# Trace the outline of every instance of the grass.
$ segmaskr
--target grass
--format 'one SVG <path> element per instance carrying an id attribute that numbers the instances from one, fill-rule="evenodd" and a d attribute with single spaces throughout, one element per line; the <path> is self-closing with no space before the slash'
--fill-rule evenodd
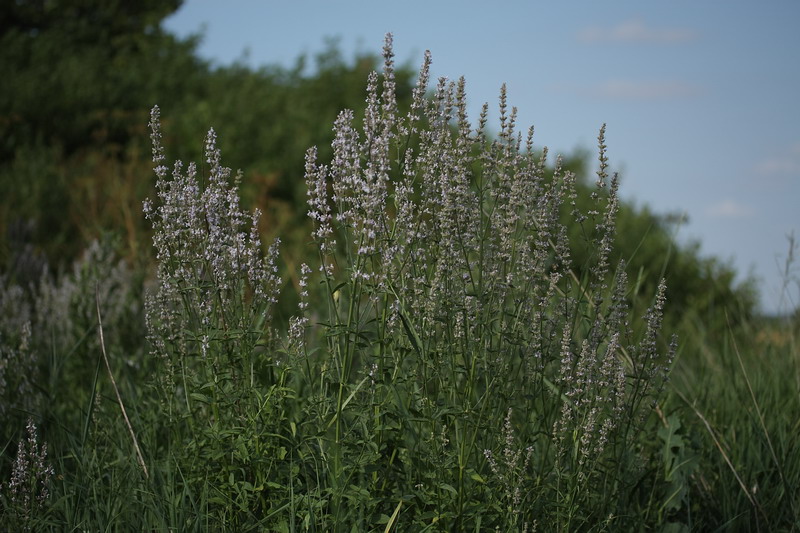
<path id="1" fill-rule="evenodd" d="M 680 343 L 661 332 L 668 307 L 663 280 L 652 295 L 629 283 L 624 262 L 611 264 L 617 211 L 617 177 L 608 173 L 604 127 L 599 133 L 596 189 L 583 199 L 575 175 L 533 148 L 533 131 L 520 135 L 503 89 L 500 100 L 500 133 L 488 135 L 486 107 L 474 128 L 466 116 L 465 82 L 440 80 L 428 96 L 430 56 L 426 55 L 409 111 L 400 113 L 396 100 L 391 36 L 385 43 L 383 76 L 370 76 L 363 123 L 344 110 L 335 123 L 331 161 L 318 161 L 315 147 L 307 152 L 308 213 L 314 224 L 306 259 L 293 274 L 297 310 L 284 323 L 274 317 L 282 289 L 279 242 L 263 250 L 257 216 L 240 207 L 237 178 L 224 166 L 213 129 L 206 138 L 204 163 L 166 168 L 157 107 L 150 118 L 158 196 L 143 207 L 153 229 L 158 264 L 154 281 L 140 279 L 98 243 L 71 272 L 21 288 L 2 277 L 0 342 L 3 379 L 3 470 L 13 482 L 0 486 L 2 521 L 24 530 L 416 531 L 789 530 L 798 529 L 798 420 L 800 393 L 796 323 L 748 323 L 708 332 L 687 313 Z M 575 245 L 586 251 L 579 265 L 570 254 Z"/>
<path id="2" fill-rule="evenodd" d="M 731 529 L 762 531 L 797 529 L 799 523 L 797 489 L 800 485 L 800 466 L 795 435 L 799 428 L 796 415 L 800 410 L 800 369 L 797 346 L 797 323 L 792 321 L 762 319 L 728 331 L 720 342 L 697 333 L 698 337 L 692 344 L 701 352 L 690 359 L 688 354 L 681 356 L 687 363 L 678 367 L 675 379 L 675 394 L 684 422 L 694 427 L 694 450 L 705 470 L 698 472 L 693 496 L 699 509 L 706 509 L 705 515 L 698 515 L 698 523 L 724 524 Z"/>

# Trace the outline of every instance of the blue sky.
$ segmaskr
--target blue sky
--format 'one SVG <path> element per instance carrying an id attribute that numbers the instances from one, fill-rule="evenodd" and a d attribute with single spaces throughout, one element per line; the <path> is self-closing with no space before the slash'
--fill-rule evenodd
<path id="1" fill-rule="evenodd" d="M 621 172 L 623 197 L 662 213 L 683 213 L 689 218 L 678 234 L 681 241 L 700 240 L 702 252 L 732 262 L 742 275 L 753 274 L 760 282 L 763 309 L 773 313 L 781 307 L 779 267 L 788 250 L 786 235 L 791 232 L 800 237 L 800 1 L 643 1 L 587 2 L 409 0 L 404 2 L 296 0 L 279 2 L 248 0 L 225 2 L 189 0 L 164 25 L 180 37 L 203 31 L 200 54 L 220 65 L 241 60 L 253 66 L 274 65 L 292 66 L 299 55 L 323 51 L 327 37 L 336 37 L 346 59 L 359 51 L 379 54 L 385 32 L 394 32 L 396 59 L 418 66 L 426 49 L 432 50 L 434 76 L 465 77 L 473 119 L 484 102 L 495 104 L 501 83 L 507 83 L 510 103 L 519 109 L 519 126 L 535 125 L 537 145 L 547 145 L 553 153 L 571 154 L 578 148 L 593 150 L 600 125 L 607 122 L 607 141 L 612 167 Z"/>

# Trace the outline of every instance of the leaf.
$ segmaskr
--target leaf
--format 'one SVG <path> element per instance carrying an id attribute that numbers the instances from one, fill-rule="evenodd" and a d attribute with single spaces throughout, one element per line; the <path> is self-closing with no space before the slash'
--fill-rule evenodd
<path id="1" fill-rule="evenodd" d="M 422 358 L 422 342 L 407 315 L 405 307 L 401 299 L 397 295 L 392 285 L 390 283 L 390 289 L 397 300 L 400 309 L 398 309 L 404 328 L 411 343 L 418 356 Z"/>
<path id="2" fill-rule="evenodd" d="M 211 398 L 207 395 L 198 392 L 194 392 L 189 395 L 192 400 L 209 405 L 213 402 L 212 401 Z"/>
<path id="3" fill-rule="evenodd" d="M 388 522 L 384 530 L 384 533 L 389 533 L 392 527 L 396 522 L 404 500 L 399 500 L 398 504 Z"/>
<path id="4" fill-rule="evenodd" d="M 343 403 L 341 409 L 343 411 L 356 394 L 363 384 L 367 381 L 368 377 L 364 377 Z M 329 422 L 327 428 L 329 429 L 337 419 L 339 412 L 333 414 L 333 416 Z"/>
<path id="5" fill-rule="evenodd" d="M 477 472 L 473 472 L 470 474 L 470 478 L 475 481 L 480 482 L 478 483 L 484 484 L 486 483 L 485 479 L 479 474 Z"/>
<path id="6" fill-rule="evenodd" d="M 457 497 L 458 493 L 455 488 L 450 485 L 451 484 L 443 483 L 439 483 L 439 488 L 443 489 L 451 493 Z"/>
<path id="7" fill-rule="evenodd" d="M 685 445 L 682 437 L 677 433 L 681 426 L 678 416 L 673 414 L 667 418 L 667 425 L 659 428 L 658 435 L 664 443 L 664 447 L 662 452 L 667 479 L 669 479 L 676 466 L 675 465 Z"/>

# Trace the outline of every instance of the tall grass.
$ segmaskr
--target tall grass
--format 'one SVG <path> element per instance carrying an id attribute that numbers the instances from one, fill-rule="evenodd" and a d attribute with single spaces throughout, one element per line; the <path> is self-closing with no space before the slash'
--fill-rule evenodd
<path id="1" fill-rule="evenodd" d="M 585 212 L 579 208 L 577 177 L 533 146 L 533 129 L 518 133 L 515 113 L 501 90 L 498 135 L 488 135 L 488 105 L 473 126 L 467 117 L 465 80 L 439 79 L 429 90 L 430 54 L 425 55 L 409 112 L 398 111 L 391 36 L 386 36 L 383 73 L 369 76 L 364 121 L 345 109 L 335 121 L 331 160 L 319 161 L 317 148 L 308 149 L 305 168 L 309 216 L 314 223 L 306 261 L 292 274 L 299 306 L 284 328 L 273 316 L 284 283 L 279 277 L 279 242 L 265 249 L 259 238 L 258 216 L 240 207 L 237 178 L 224 165 L 213 129 L 206 138 L 204 163 L 166 167 L 158 107 L 150 115 L 157 194 L 143 209 L 153 228 L 158 267 L 142 307 L 126 266 L 98 252 L 74 271 L 26 290 L 2 280 L 1 307 L 26 310 L 25 318 L 0 322 L 1 369 L 43 368 L 48 386 L 37 392 L 23 379 L 24 394 L 0 389 L 9 411 L 6 453 L 21 438 L 22 414 L 39 417 L 49 449 L 40 448 L 31 429 L 17 457 L 37 457 L 41 468 L 14 468 L 13 475 L 31 487 L 25 506 L 17 505 L 17 481 L 1 486 L 2 518 L 23 527 L 58 530 L 405 531 L 613 531 L 652 528 L 675 530 L 729 524 L 781 525 L 796 518 L 796 506 L 773 516 L 720 429 L 727 419 L 715 419 L 689 397 L 703 375 L 683 369 L 683 402 L 668 394 L 667 380 L 678 344 L 661 336 L 666 284 L 645 297 L 629 286 L 624 263 L 610 264 L 619 199 L 617 175 L 610 175 L 604 127 L 599 131 L 596 185 Z M 791 493 L 797 472 L 784 419 L 770 417 L 783 392 L 762 387 L 741 356 L 737 378 L 749 388 L 750 434 L 759 450 L 736 449 L 752 461 L 761 450 L 764 469 L 778 468 L 758 484 Z M 741 492 L 714 493 L 736 473 L 743 480 Z M 590 251 L 579 265 L 569 251 L 577 244 Z M 647 297 L 648 311 L 638 314 L 631 302 Z M 708 505 L 719 514 L 698 520 Z"/>
<path id="2" fill-rule="evenodd" d="M 686 449 L 694 464 L 693 507 L 704 512 L 695 514 L 699 528 L 752 531 L 800 530 L 800 446 L 796 437 L 800 429 L 800 351 L 798 347 L 799 324 L 796 312 L 793 317 L 756 319 L 736 327 L 730 326 L 719 338 L 696 322 L 686 329 L 688 339 L 677 367 L 675 383 L 676 402 L 671 405 L 673 409 L 682 411 L 682 420 L 692 428 L 693 441 Z M 785 269 L 786 295 L 791 296 L 791 283 L 798 283 L 794 273 L 795 242 L 791 239 Z"/>

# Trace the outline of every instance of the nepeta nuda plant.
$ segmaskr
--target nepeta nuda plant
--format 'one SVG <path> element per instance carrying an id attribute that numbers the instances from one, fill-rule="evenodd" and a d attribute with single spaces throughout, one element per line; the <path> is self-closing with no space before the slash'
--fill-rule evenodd
<path id="1" fill-rule="evenodd" d="M 37 328 L 45 341 L 43 345 L 48 352 L 68 352 L 79 343 L 87 342 L 83 349 L 95 354 L 100 347 L 94 335 L 88 335 L 96 326 L 96 299 L 100 300 L 106 324 L 114 326 L 108 341 L 114 340 L 111 344 L 118 344 L 118 336 L 125 335 L 139 337 L 142 333 L 141 305 L 135 290 L 134 273 L 130 266 L 115 254 L 112 240 L 93 240 L 80 258 L 74 262 L 71 269 L 53 276 L 44 271 L 35 292 L 35 316 Z M 129 365 L 139 364 L 133 354 L 127 354 Z"/>
<path id="2" fill-rule="evenodd" d="M 47 443 L 39 444 L 36 425 L 29 419 L 27 425 L 27 438 L 19 441 L 16 458 L 13 464 L 11 479 L 5 486 L 1 485 L 4 508 L 0 516 L 3 517 L 4 526 L 11 530 L 24 531 L 30 531 L 37 518 L 37 514 L 42 510 L 49 496 L 50 484 L 54 471 L 47 459 Z"/>
<path id="3" fill-rule="evenodd" d="M 218 348 L 215 353 L 233 355 L 253 348 L 267 333 L 271 309 L 277 298 L 278 286 L 276 259 L 278 242 L 263 257 L 257 225 L 259 211 L 249 214 L 239 207 L 238 178 L 231 184 L 231 169 L 222 166 L 214 129 L 208 132 L 205 147 L 206 166 L 200 172 L 192 162 L 185 171 L 180 161 L 176 162 L 169 180 L 161 140 L 159 109 L 154 107 L 151 114 L 153 153 L 160 205 L 156 206 L 149 200 L 144 203 L 145 216 L 153 223 L 159 282 L 158 292 L 147 303 L 148 326 L 154 355 L 165 357 L 172 351 L 179 355 L 178 361 L 168 361 L 167 369 L 171 374 L 175 362 L 186 369 L 186 361 L 197 356 L 205 361 L 212 345 Z"/>
<path id="4" fill-rule="evenodd" d="M 618 205 L 616 176 L 608 176 L 604 127 L 599 134 L 599 169 L 588 212 L 580 211 L 578 176 L 563 169 L 560 158 L 548 166 L 547 150 L 535 151 L 532 128 L 521 134 L 501 88 L 498 135 L 488 134 L 488 104 L 474 129 L 467 116 L 466 81 L 439 79 L 428 95 L 431 58 L 426 52 L 410 108 L 402 113 L 397 104 L 391 34 L 385 41 L 383 76 L 369 75 L 363 122 L 350 110 L 341 111 L 333 126 L 332 161 L 318 162 L 316 148 L 307 151 L 305 169 L 317 273 L 305 263 L 301 266 L 298 310 L 280 344 L 270 330 L 270 310 L 277 296 L 276 247 L 262 255 L 256 220 L 241 209 L 236 184 L 222 165 L 213 130 L 207 136 L 205 169 L 176 163 L 170 180 L 165 166 L 157 107 L 151 121 L 159 204 L 145 203 L 145 215 L 153 222 L 159 288 L 147 301 L 148 334 L 159 372 L 163 417 L 154 422 L 167 437 L 149 444 L 174 459 L 186 492 L 202 494 L 217 525 L 272 524 L 283 530 L 348 531 L 404 522 L 404 529 L 460 530 L 484 527 L 526 531 L 542 523 L 562 531 L 643 526 L 649 520 L 636 510 L 648 507 L 656 480 L 647 474 L 647 421 L 667 373 L 670 355 L 659 352 L 658 336 L 665 300 L 663 283 L 643 321 L 631 313 L 624 265 L 610 265 Z M 574 265 L 567 224 L 579 224 L 593 253 L 591 265 Z"/>
<path id="5" fill-rule="evenodd" d="M 71 268 L 54 275 L 45 267 L 39 274 L 38 281 L 23 288 L 0 274 L 0 421 L 3 437 L 8 438 L 25 424 L 26 417 L 56 415 L 54 408 L 74 409 L 85 405 L 84 389 L 72 390 L 60 402 L 47 402 L 47 397 L 61 396 L 60 385 L 70 383 L 91 383 L 96 369 L 96 355 L 100 348 L 94 333 L 96 326 L 96 296 L 100 301 L 111 330 L 107 343 L 115 349 L 132 339 L 140 339 L 142 334 L 141 306 L 138 299 L 131 269 L 115 256 L 108 241 L 93 241 Z M 141 361 L 135 350 L 125 350 L 124 355 L 127 366 L 139 368 Z"/>
<path id="6" fill-rule="evenodd" d="M 152 222 L 157 261 L 157 290 L 146 298 L 146 321 L 160 399 L 153 430 L 162 437 L 150 443 L 155 457 L 170 456 L 167 469 L 179 471 L 183 490 L 210 499 L 209 515 L 221 526 L 237 528 L 260 508 L 265 514 L 271 497 L 262 491 L 279 453 L 275 440 L 279 404 L 284 393 L 274 376 L 274 337 L 270 316 L 278 295 L 277 241 L 263 254 L 257 226 L 258 211 L 248 214 L 239 206 L 238 177 L 232 181 L 230 169 L 222 166 L 214 130 L 209 130 L 205 144 L 205 165 L 175 163 L 170 180 L 161 143 L 159 108 L 155 107 L 151 114 L 153 157 L 156 167 L 158 202 L 145 201 L 144 214 Z"/>
<path id="7" fill-rule="evenodd" d="M 19 412 L 32 412 L 41 401 L 34 389 L 35 380 L 39 374 L 38 359 L 35 351 L 31 345 L 31 321 L 27 321 L 20 326 L 20 331 L 8 331 L 0 327 L 0 421 L 8 428 L 14 427 L 13 421 Z M 0 309 L 4 302 L 0 298 Z M 3 431 L 3 437 L 9 436 Z"/>
<path id="8" fill-rule="evenodd" d="M 0 429 L 0 437 L 7 439 L 11 437 L 32 413 L 38 413 L 42 403 L 42 396 L 37 386 L 41 376 L 41 363 L 33 332 L 36 324 L 34 307 L 31 302 L 31 292 L 36 293 L 34 288 L 25 289 L 12 281 L 5 275 L 0 274 Z"/>
<path id="9" fill-rule="evenodd" d="M 413 494 L 419 517 L 432 512 L 454 528 L 464 527 L 464 518 L 493 502 L 504 502 L 498 524 L 532 524 L 535 517 L 551 517 L 559 527 L 570 531 L 614 516 L 626 506 L 643 472 L 630 455 L 663 382 L 671 359 L 659 353 L 656 342 L 664 303 L 663 283 L 645 322 L 643 339 L 636 343 L 630 322 L 624 264 L 611 271 L 609 261 L 618 206 L 617 176 L 608 177 L 604 126 L 599 135 L 600 163 L 591 209 L 584 214 L 577 208 L 577 176 L 562 169 L 560 158 L 549 170 L 546 150 L 534 151 L 532 127 L 524 137 L 516 128 L 516 108 L 509 110 L 504 87 L 500 96 L 500 132 L 494 140 L 487 134 L 488 106 L 484 106 L 476 130 L 468 121 L 465 82 L 440 79 L 428 99 L 430 55 L 426 53 L 410 110 L 402 117 L 396 104 L 392 39 L 385 40 L 383 81 L 374 73 L 368 79 L 365 118 L 359 126 L 352 111 L 343 111 L 334 124 L 333 161 L 320 164 L 314 147 L 307 152 L 308 201 L 327 299 L 326 342 L 310 359 L 323 372 L 322 381 L 309 369 L 305 383 L 334 391 L 335 400 L 319 416 L 329 421 L 331 446 L 318 452 L 331 469 L 332 514 L 343 512 L 337 497 L 351 499 L 342 483 L 363 474 L 363 464 L 347 464 L 341 450 L 358 450 L 383 481 L 370 494 Z M 592 265 L 573 266 L 565 217 L 583 226 L 594 252 Z M 509 441 L 499 450 L 492 434 L 516 435 L 527 458 L 513 456 Z M 501 472 L 499 457 L 506 457 L 506 475 L 516 475 L 512 494 Z M 373 389 L 365 391 L 368 372 Z M 595 486 L 607 486 L 599 498 Z"/>

